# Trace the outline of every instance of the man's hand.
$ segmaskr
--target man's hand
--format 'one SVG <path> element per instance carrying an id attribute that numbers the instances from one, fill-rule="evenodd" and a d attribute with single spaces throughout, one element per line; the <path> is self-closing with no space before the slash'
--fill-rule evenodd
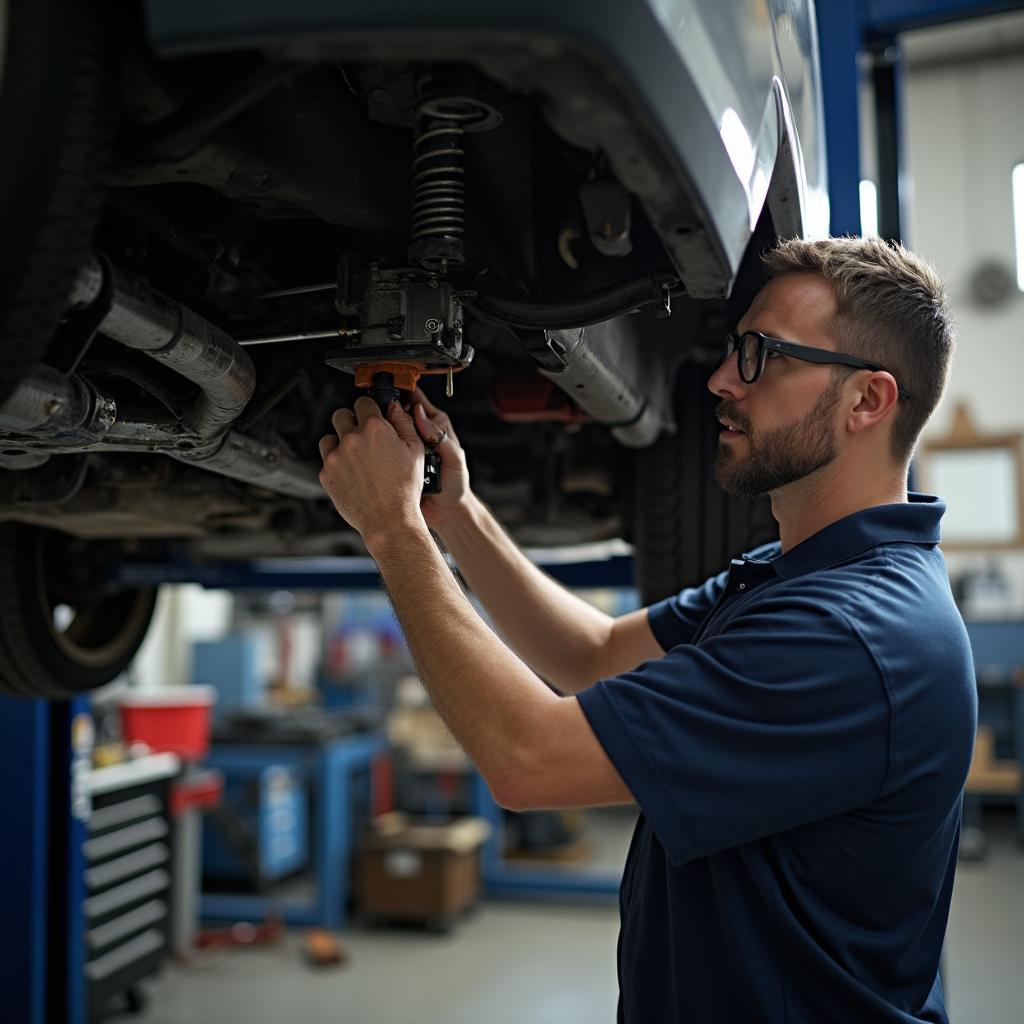
<path id="1" fill-rule="evenodd" d="M 423 481 L 424 448 L 412 419 L 396 402 L 389 405 L 387 420 L 373 399 L 364 396 L 357 399 L 353 409 L 339 409 L 331 416 L 335 433 L 323 436 L 318 444 L 324 464 L 319 476 L 320 482 L 342 517 L 360 533 L 370 549 L 374 537 L 393 530 L 424 522 L 419 507 Z"/>
<path id="2" fill-rule="evenodd" d="M 412 399 L 412 413 L 416 429 L 422 440 L 435 451 L 441 461 L 441 491 L 437 494 L 424 494 L 420 509 L 428 526 L 432 529 L 441 528 L 445 522 L 465 504 L 470 496 L 469 476 L 464 452 L 460 444 L 447 414 L 433 405 L 421 389 L 417 388 Z"/>

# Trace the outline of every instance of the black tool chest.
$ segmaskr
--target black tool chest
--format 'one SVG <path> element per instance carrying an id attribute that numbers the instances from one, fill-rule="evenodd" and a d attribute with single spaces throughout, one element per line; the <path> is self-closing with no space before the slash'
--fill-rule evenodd
<path id="1" fill-rule="evenodd" d="M 131 763 L 91 772 L 90 785 L 92 804 L 84 850 L 85 979 L 90 1020 L 101 1019 L 108 1011 L 118 1008 L 115 997 L 124 992 L 129 1007 L 142 1001 L 136 986 L 140 979 L 156 972 L 170 948 L 170 932 L 173 902 L 173 820 L 169 811 L 169 784 L 179 765 L 173 755 L 156 755 Z"/>

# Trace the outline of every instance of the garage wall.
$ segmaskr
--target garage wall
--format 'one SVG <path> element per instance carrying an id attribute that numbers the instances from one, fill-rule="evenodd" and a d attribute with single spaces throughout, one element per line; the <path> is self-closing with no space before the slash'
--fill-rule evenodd
<path id="1" fill-rule="evenodd" d="M 910 200 L 905 233 L 908 245 L 931 261 L 947 283 L 957 318 L 958 355 L 947 396 L 927 427 L 925 437 L 946 434 L 956 401 L 967 401 L 978 429 L 988 432 L 1024 430 L 1024 398 L 1017 375 L 1024 374 L 1024 293 L 1014 288 L 1005 305 L 981 308 L 970 299 L 970 273 L 984 260 L 997 260 L 1016 277 L 1010 177 L 1013 164 L 1024 161 L 1024 53 L 968 60 L 940 67 L 908 68 L 905 78 L 904 141 Z M 871 94 L 866 84 L 861 95 L 862 175 L 877 181 Z"/>
<path id="2" fill-rule="evenodd" d="M 909 243 L 933 261 L 948 284 L 957 313 L 959 350 L 947 396 L 928 428 L 929 435 L 943 435 L 949 428 L 951 410 L 956 401 L 967 401 L 978 429 L 989 432 L 1024 429 L 1024 295 L 1014 285 L 1009 299 L 1001 306 L 987 308 L 972 303 L 969 285 L 970 275 L 984 259 L 995 259 L 1016 277 L 1010 176 L 1013 165 L 1024 160 L 1024 58 L 1019 56 L 909 72 L 906 99 L 906 147 L 913 192 L 908 229 Z"/>
<path id="3" fill-rule="evenodd" d="M 191 682 L 191 644 L 197 640 L 218 638 L 226 632 L 231 622 L 232 598 L 229 592 L 205 589 L 195 584 L 161 586 L 152 626 L 129 671 L 133 684 L 145 688 L 161 686 L 181 685 Z"/>
<path id="4" fill-rule="evenodd" d="M 912 58 L 905 77 L 904 142 L 910 192 L 906 238 L 909 246 L 930 260 L 946 282 L 956 313 L 958 350 L 947 395 L 925 430 L 924 440 L 948 434 L 956 402 L 966 402 L 978 431 L 985 433 L 1024 432 L 1024 296 L 1014 284 L 1006 301 L 999 306 L 979 306 L 971 297 L 970 276 L 985 259 L 1003 264 L 1015 282 L 1016 274 L 1010 172 L 1024 157 L 1024 53 L 978 55 L 940 66 L 914 67 Z M 1002 601 L 1002 614 L 1024 615 L 1024 553 L 946 553 L 952 577 L 992 568 L 1006 579 L 1009 590 Z M 877 180 L 870 91 L 862 92 L 862 155 L 864 176 Z M 907 53 L 913 54 L 913 38 L 907 39 Z"/>

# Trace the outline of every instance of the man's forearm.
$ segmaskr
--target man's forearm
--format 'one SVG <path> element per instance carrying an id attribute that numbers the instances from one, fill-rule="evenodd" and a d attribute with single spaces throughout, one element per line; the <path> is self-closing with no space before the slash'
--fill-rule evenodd
<path id="1" fill-rule="evenodd" d="M 422 503 L 423 446 L 413 421 L 396 402 L 388 406 L 386 421 L 373 398 L 360 396 L 352 409 L 337 409 L 332 416 L 333 433 L 320 438 L 319 446 L 323 463 L 319 480 L 340 514 L 362 536 L 368 551 L 377 563 L 422 678 L 440 714 L 483 775 L 498 803 L 513 809 L 590 805 L 629 802 L 632 794 L 600 744 L 576 698 L 557 696 L 490 630 L 466 598 L 428 532 Z M 461 507 L 464 493 L 449 504 Z"/>
<path id="2" fill-rule="evenodd" d="M 414 525 L 402 530 L 389 529 L 379 539 L 367 538 L 367 547 L 377 563 L 421 677 L 440 714 L 499 799 L 535 769 L 537 741 L 554 706 L 565 699 L 556 695 L 487 627 L 466 598 L 425 527 Z"/>
<path id="3" fill-rule="evenodd" d="M 464 511 L 436 531 L 459 566 L 460 572 L 507 642 L 531 668 L 567 693 L 578 692 L 596 680 L 600 654 L 607 643 L 614 620 L 563 588 L 527 559 L 480 500 L 471 498 Z"/>

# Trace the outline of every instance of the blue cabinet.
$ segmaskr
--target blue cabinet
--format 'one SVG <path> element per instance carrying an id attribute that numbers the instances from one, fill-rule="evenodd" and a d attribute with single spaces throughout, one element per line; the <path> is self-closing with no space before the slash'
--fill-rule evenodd
<path id="1" fill-rule="evenodd" d="M 300 772 L 286 765 L 270 764 L 255 773 L 226 773 L 222 801 L 204 820 L 202 854 L 204 880 L 247 882 L 258 888 L 304 869 L 309 859 L 308 785 Z"/>

